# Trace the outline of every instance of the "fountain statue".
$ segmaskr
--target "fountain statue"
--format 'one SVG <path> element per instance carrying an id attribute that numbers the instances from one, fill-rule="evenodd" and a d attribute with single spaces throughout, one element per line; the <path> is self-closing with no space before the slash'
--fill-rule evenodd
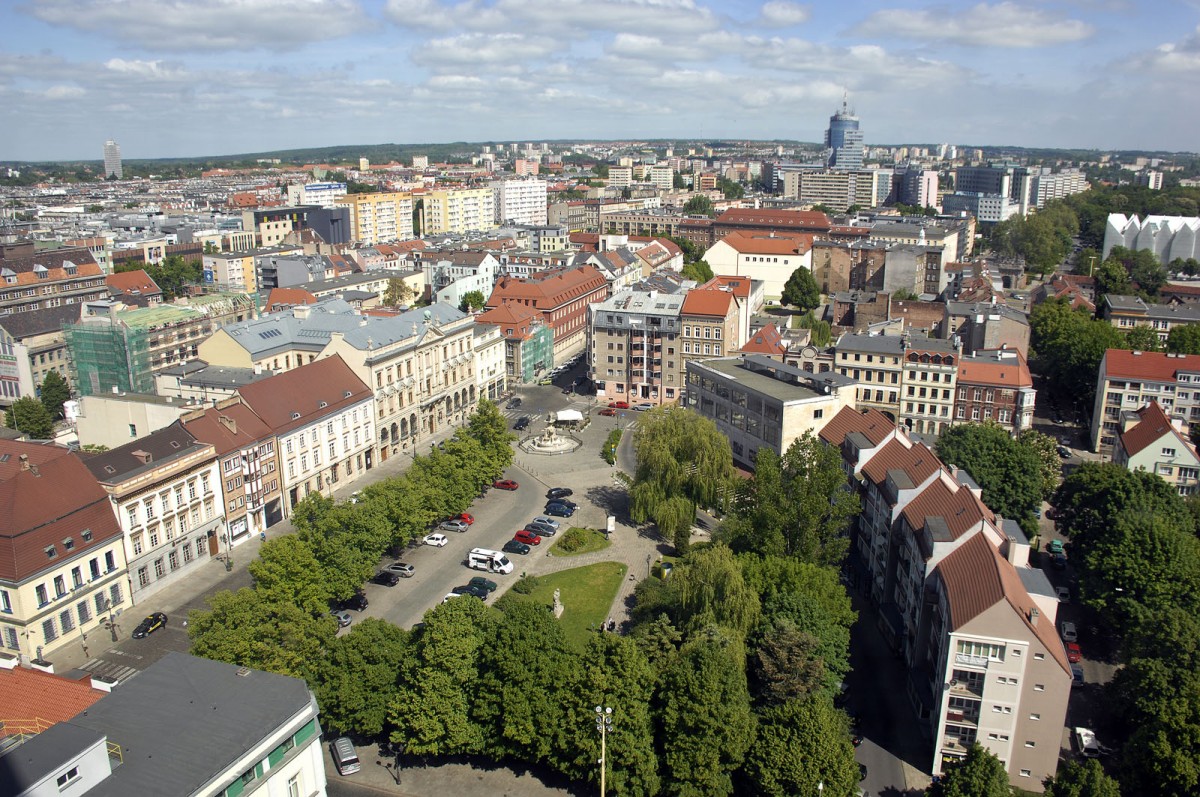
<path id="1" fill-rule="evenodd" d="M 520 442 L 521 448 L 529 453 L 550 455 L 555 454 L 567 453 L 578 448 L 581 442 L 571 437 L 560 436 L 554 426 L 549 425 L 538 435 L 530 437 Z"/>
<path id="2" fill-rule="evenodd" d="M 553 595 L 553 610 L 556 618 L 560 618 L 564 610 L 564 607 L 561 601 L 560 588 L 555 588 Z"/>

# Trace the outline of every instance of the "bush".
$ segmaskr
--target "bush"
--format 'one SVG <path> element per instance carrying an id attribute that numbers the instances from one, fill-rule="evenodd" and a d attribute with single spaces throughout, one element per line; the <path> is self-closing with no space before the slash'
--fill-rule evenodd
<path id="1" fill-rule="evenodd" d="M 537 586 L 538 580 L 536 577 L 526 577 L 520 579 L 512 586 L 511 591 L 521 594 L 531 594 Z"/>
<path id="2" fill-rule="evenodd" d="M 616 429 L 609 434 L 602 448 L 602 457 L 609 465 L 614 465 L 616 461 L 616 450 L 622 436 L 622 429 Z"/>
<path id="3" fill-rule="evenodd" d="M 588 543 L 589 535 L 586 529 L 575 527 L 566 532 L 557 545 L 561 549 L 565 552 L 570 553 L 576 552 Z"/>

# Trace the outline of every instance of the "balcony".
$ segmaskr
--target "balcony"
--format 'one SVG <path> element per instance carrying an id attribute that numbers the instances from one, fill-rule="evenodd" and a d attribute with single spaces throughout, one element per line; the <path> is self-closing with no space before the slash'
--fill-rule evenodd
<path id="1" fill-rule="evenodd" d="M 990 660 L 986 657 L 975 656 L 961 653 L 955 653 L 955 663 L 962 665 L 982 668 L 987 669 Z"/>
<path id="2" fill-rule="evenodd" d="M 959 697 L 982 698 L 983 686 L 983 682 L 979 680 L 951 679 L 949 690 L 949 695 Z"/>
<path id="3" fill-rule="evenodd" d="M 966 755 L 974 741 L 974 738 L 967 739 L 949 735 L 944 735 L 942 741 L 941 748 L 942 752 L 954 755 Z"/>
<path id="4" fill-rule="evenodd" d="M 946 723 L 960 726 L 977 728 L 980 714 L 976 711 L 972 712 L 967 712 L 959 710 L 950 710 L 946 712 Z"/>

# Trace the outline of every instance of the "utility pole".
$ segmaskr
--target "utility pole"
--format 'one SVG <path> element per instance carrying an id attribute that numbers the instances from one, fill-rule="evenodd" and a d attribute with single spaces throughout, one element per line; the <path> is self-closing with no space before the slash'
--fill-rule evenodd
<path id="1" fill-rule="evenodd" d="M 612 730 L 612 708 L 599 706 L 595 707 L 597 729 L 601 737 L 601 756 L 599 760 L 600 770 L 600 797 L 604 797 L 606 789 L 606 734 Z"/>

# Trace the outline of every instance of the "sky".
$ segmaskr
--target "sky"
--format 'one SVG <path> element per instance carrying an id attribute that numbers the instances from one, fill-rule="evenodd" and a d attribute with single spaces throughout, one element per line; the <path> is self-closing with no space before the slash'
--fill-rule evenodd
<path id="1" fill-rule="evenodd" d="M 845 93 L 859 116 L 867 145 L 907 143 L 1200 151 L 1200 0 L 1089 0 L 990 2 L 723 0 L 0 0 L 0 160 L 101 159 L 104 139 L 116 138 L 125 158 L 190 157 L 348 144 L 663 138 L 819 140 Z"/>

